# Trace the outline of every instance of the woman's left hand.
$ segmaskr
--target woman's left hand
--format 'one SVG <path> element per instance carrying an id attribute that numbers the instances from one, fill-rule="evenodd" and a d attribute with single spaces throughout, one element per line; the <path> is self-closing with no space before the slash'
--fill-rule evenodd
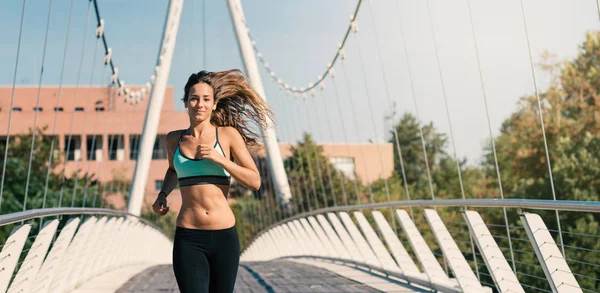
<path id="1" fill-rule="evenodd" d="M 196 159 L 209 159 L 217 163 L 219 163 L 224 157 L 216 151 L 216 150 L 212 145 L 206 144 L 200 144 L 197 148 Z"/>

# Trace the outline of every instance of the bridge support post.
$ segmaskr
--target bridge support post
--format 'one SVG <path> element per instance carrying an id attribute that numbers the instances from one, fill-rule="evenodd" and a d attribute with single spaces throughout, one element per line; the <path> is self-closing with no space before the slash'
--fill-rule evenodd
<path id="1" fill-rule="evenodd" d="M 181 15 L 183 7 L 183 0 L 170 0 L 169 5 L 169 9 L 163 32 L 162 41 L 157 62 L 155 83 L 152 88 L 141 137 L 140 149 L 138 156 L 132 181 L 130 196 L 128 202 L 128 212 L 135 215 L 140 215 L 141 210 L 144 198 L 146 183 L 159 121 L 172 60 Z"/>
<path id="2" fill-rule="evenodd" d="M 242 57 L 246 73 L 250 80 L 253 86 L 261 97 L 266 100 L 266 97 L 253 47 L 250 39 L 248 35 L 247 29 L 240 0 L 227 0 Z M 274 183 L 274 187 L 279 203 L 284 210 L 285 217 L 292 214 L 291 203 L 291 192 L 278 145 L 275 131 L 270 121 L 266 130 L 260 129 L 267 149 L 267 158 L 270 174 Z"/>

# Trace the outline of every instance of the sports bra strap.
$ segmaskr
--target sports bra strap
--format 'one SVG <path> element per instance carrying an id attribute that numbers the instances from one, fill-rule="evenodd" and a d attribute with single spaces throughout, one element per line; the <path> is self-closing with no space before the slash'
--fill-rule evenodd
<path id="1" fill-rule="evenodd" d="M 180 136 L 179 141 L 180 143 L 182 139 L 182 138 L 186 131 L 187 130 L 183 130 Z"/>
<path id="2" fill-rule="evenodd" d="M 221 144 L 219 143 L 218 132 L 218 126 L 216 126 L 216 144 Z"/>

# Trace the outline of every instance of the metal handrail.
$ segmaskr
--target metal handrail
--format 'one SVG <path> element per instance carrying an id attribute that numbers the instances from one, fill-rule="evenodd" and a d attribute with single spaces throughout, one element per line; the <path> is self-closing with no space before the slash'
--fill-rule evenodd
<path id="1" fill-rule="evenodd" d="M 267 231 L 274 227 L 293 220 L 310 216 L 331 212 L 335 212 L 392 207 L 461 207 L 512 208 L 566 211 L 600 213 L 600 201 L 580 201 L 558 200 L 515 199 L 445 199 L 443 200 L 413 200 L 393 201 L 377 203 L 342 206 L 324 208 L 303 213 L 281 220 L 263 229 L 252 238 L 244 249 L 244 251 L 259 237 Z"/>
<path id="2" fill-rule="evenodd" d="M 0 226 L 16 223 L 37 218 L 66 215 L 96 215 L 119 216 L 124 216 L 136 218 L 145 224 L 150 226 L 164 234 L 166 236 L 168 236 L 165 231 L 148 220 L 124 211 L 102 208 L 46 208 L 42 209 L 34 209 L 8 214 L 0 215 Z"/>

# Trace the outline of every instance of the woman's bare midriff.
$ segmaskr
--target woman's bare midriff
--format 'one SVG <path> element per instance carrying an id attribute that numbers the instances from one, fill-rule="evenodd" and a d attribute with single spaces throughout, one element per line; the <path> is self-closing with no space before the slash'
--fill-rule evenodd
<path id="1" fill-rule="evenodd" d="M 235 218 L 226 198 L 228 192 L 229 186 L 221 185 L 205 184 L 207 185 L 197 185 L 182 187 L 180 191 L 182 196 L 182 205 L 177 218 L 177 226 L 191 229 L 216 230 L 229 228 L 235 226 Z"/>

